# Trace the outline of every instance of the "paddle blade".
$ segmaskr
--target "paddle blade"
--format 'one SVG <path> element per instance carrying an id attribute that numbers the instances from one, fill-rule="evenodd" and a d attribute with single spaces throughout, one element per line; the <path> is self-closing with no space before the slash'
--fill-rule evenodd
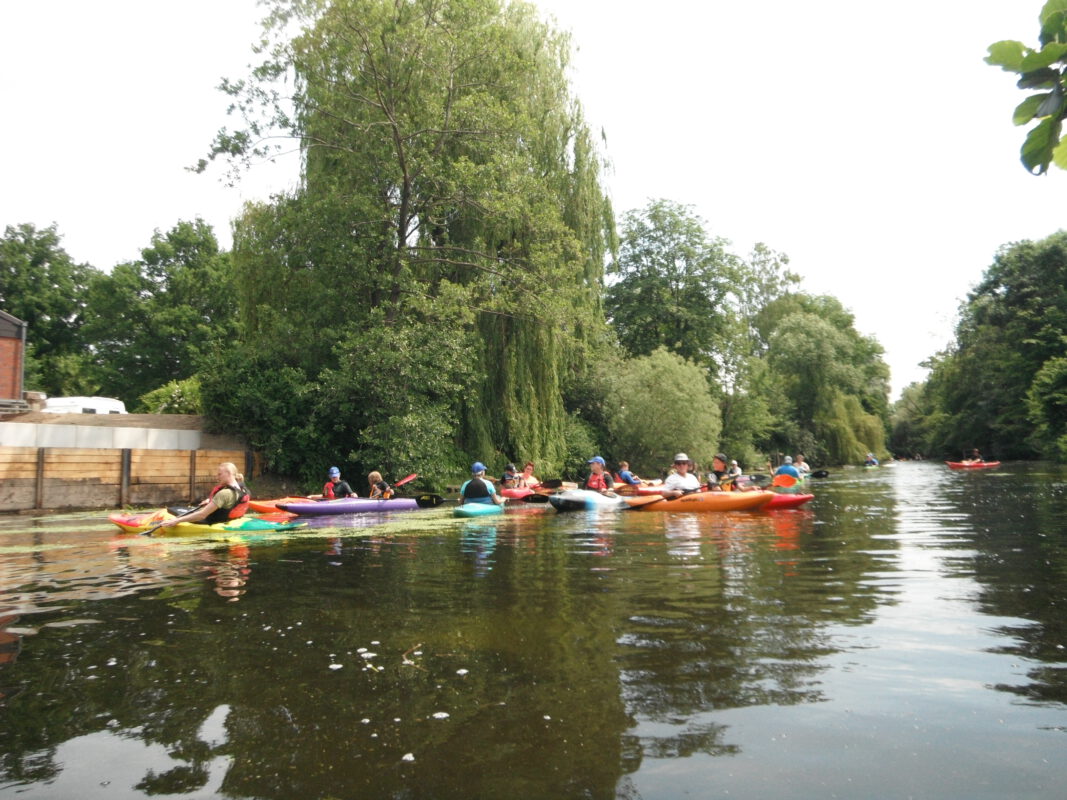
<path id="1" fill-rule="evenodd" d="M 787 488 L 795 486 L 797 482 L 796 478 L 783 474 L 775 475 L 771 482 L 772 486 Z"/>
<path id="2" fill-rule="evenodd" d="M 393 484 L 394 488 L 401 486 L 413 480 L 418 477 L 417 473 L 413 473 L 397 481 Z"/>
<path id="3" fill-rule="evenodd" d="M 554 489 L 558 489 L 562 487 L 563 483 L 562 479 L 551 479 L 540 482 L 539 488 Z"/>
<path id="4" fill-rule="evenodd" d="M 829 476 L 829 472 L 824 469 L 820 469 L 822 470 L 817 470 L 811 473 L 810 477 L 815 478 L 825 478 Z"/>
<path id="5" fill-rule="evenodd" d="M 547 494 L 536 494 L 527 495 L 521 498 L 522 502 L 527 503 L 541 504 L 550 502 Z"/>
<path id="6" fill-rule="evenodd" d="M 416 504 L 420 508 L 434 508 L 446 502 L 442 496 L 434 494 L 423 494 L 415 497 Z"/>

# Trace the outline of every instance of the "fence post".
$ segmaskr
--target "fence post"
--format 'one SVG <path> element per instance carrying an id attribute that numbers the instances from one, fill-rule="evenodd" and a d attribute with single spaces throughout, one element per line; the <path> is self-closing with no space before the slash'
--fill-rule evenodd
<path id="1" fill-rule="evenodd" d="M 44 475 L 45 457 L 47 448 L 39 447 L 37 453 L 36 475 L 35 488 L 35 509 L 42 509 L 44 506 Z"/>
<path id="2" fill-rule="evenodd" d="M 132 461 L 132 451 L 128 447 L 121 450 L 121 468 L 119 498 L 119 507 L 122 508 L 129 504 L 130 480 Z"/>
<path id="3" fill-rule="evenodd" d="M 196 487 L 196 474 L 197 450 L 189 450 L 189 491 L 188 495 L 191 503 L 197 502 Z"/>

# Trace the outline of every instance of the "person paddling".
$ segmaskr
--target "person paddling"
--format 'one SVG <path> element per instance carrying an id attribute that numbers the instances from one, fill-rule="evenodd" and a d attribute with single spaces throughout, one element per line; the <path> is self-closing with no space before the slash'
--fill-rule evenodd
<path id="1" fill-rule="evenodd" d="M 793 460 L 791 456 L 785 456 L 782 465 L 773 473 L 776 475 L 786 475 L 798 481 L 802 479 L 802 476 L 798 469 L 793 465 Z"/>
<path id="2" fill-rule="evenodd" d="M 616 473 L 617 481 L 622 484 L 632 486 L 640 486 L 644 482 L 630 470 L 630 464 L 626 461 L 620 461 L 618 467 L 618 472 Z"/>
<path id="3" fill-rule="evenodd" d="M 700 487 L 700 482 L 696 475 L 692 473 L 693 463 L 686 453 L 680 452 L 674 456 L 674 471 L 664 480 L 663 489 L 657 493 L 668 499 L 699 491 Z"/>
<path id="4" fill-rule="evenodd" d="M 540 486 L 540 480 L 533 474 L 535 467 L 534 461 L 526 461 L 522 473 L 518 476 L 517 483 L 517 488 L 535 488 Z"/>
<path id="5" fill-rule="evenodd" d="M 223 462 L 217 469 L 216 476 L 218 483 L 211 491 L 208 498 L 194 510 L 160 524 L 159 528 L 172 527 L 183 522 L 202 522 L 206 524 L 213 524 L 239 518 L 247 512 L 250 500 L 250 494 L 243 482 L 243 477 L 237 470 L 236 466 L 230 462 Z"/>
<path id="6" fill-rule="evenodd" d="M 504 498 L 497 494 L 493 483 L 485 479 L 486 468 L 484 464 L 476 461 L 471 466 L 472 478 L 465 482 L 460 488 L 459 505 L 470 503 L 496 504 L 500 505 L 504 503 Z"/>

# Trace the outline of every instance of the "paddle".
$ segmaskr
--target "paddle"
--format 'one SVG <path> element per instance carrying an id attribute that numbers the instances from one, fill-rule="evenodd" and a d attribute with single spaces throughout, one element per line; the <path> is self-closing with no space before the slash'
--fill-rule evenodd
<path id="1" fill-rule="evenodd" d="M 535 488 L 558 489 L 562 487 L 563 483 L 562 479 L 551 479 L 540 482 Z"/>
<path id="2" fill-rule="evenodd" d="M 401 486 L 413 480 L 418 477 L 417 473 L 413 473 L 395 482 L 393 485 L 394 488 Z"/>
<path id="3" fill-rule="evenodd" d="M 829 472 L 824 469 L 820 469 L 822 470 L 817 470 L 811 473 L 809 477 L 816 478 L 825 478 L 829 476 Z"/>
<path id="4" fill-rule="evenodd" d="M 535 494 L 526 495 L 521 498 L 521 502 L 528 503 L 540 504 L 549 502 L 549 494 L 543 494 L 533 493 Z"/>
<path id="5" fill-rule="evenodd" d="M 434 508 L 446 502 L 445 498 L 439 495 L 427 493 L 416 496 L 414 499 L 419 508 Z"/>

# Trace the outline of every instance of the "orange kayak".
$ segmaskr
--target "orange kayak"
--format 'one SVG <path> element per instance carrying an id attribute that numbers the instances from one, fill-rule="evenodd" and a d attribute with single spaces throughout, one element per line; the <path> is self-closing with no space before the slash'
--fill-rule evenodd
<path id="1" fill-rule="evenodd" d="M 696 492 L 676 498 L 658 501 L 639 506 L 634 510 L 649 511 L 715 512 L 756 509 L 766 506 L 776 496 L 774 492 L 766 491 L 751 491 L 749 492 Z"/>
<path id="2" fill-rule="evenodd" d="M 278 512 L 282 510 L 277 504 L 286 503 L 308 502 L 308 497 L 300 497 L 292 496 L 269 500 L 251 500 L 249 504 L 250 510 L 261 513 L 267 513 Z"/>

